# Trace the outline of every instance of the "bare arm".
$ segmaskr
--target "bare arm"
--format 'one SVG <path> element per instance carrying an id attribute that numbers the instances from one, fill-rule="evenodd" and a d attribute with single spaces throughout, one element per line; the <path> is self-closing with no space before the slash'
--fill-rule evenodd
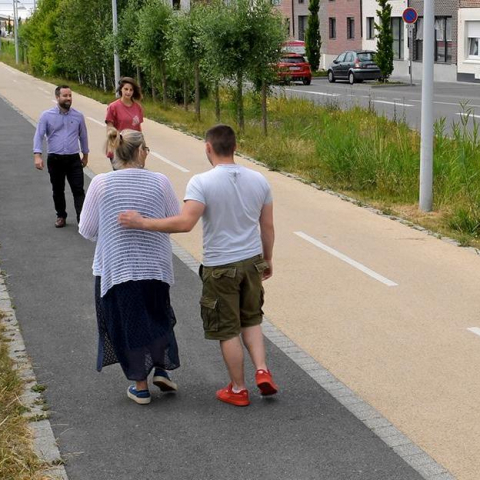
<path id="1" fill-rule="evenodd" d="M 173 233 L 190 232 L 196 224 L 202 215 L 205 209 L 205 204 L 192 200 L 187 200 L 184 204 L 183 208 L 180 214 L 175 216 L 159 219 L 144 218 L 137 211 L 127 211 L 120 214 L 118 220 L 121 225 L 126 228 Z"/>
<path id="2" fill-rule="evenodd" d="M 272 258 L 273 256 L 274 236 L 273 207 L 273 203 L 270 203 L 263 206 L 259 221 L 264 260 L 269 264 L 269 268 L 264 271 L 263 276 L 263 280 L 266 280 L 273 275 L 273 262 Z"/>

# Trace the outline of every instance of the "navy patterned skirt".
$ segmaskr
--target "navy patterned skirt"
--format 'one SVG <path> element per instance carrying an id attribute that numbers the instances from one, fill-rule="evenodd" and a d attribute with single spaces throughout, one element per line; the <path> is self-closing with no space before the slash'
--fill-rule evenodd
<path id="1" fill-rule="evenodd" d="M 97 276 L 95 280 L 95 296 L 99 338 L 97 364 L 97 370 L 101 371 L 104 366 L 120 363 L 124 373 L 128 379 L 136 381 L 145 380 L 153 368 L 157 367 L 167 370 L 173 370 L 180 366 L 177 343 L 173 329 L 176 323 L 175 315 L 170 303 L 169 291 L 170 287 L 167 283 L 157 280 L 128 281 L 114 286 L 108 290 L 104 297 L 100 297 L 101 277 Z"/>

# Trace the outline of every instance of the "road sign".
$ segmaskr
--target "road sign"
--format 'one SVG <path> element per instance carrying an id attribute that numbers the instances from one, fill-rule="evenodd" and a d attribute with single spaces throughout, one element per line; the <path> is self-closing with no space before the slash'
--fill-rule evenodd
<path id="1" fill-rule="evenodd" d="M 418 17 L 418 15 L 417 11 L 413 8 L 410 7 L 405 9 L 402 15 L 404 22 L 408 24 L 413 24 L 417 21 Z"/>

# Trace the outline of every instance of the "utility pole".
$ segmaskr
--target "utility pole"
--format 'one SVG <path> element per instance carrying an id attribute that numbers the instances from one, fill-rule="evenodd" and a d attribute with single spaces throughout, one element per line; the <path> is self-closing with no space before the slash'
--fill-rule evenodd
<path id="1" fill-rule="evenodd" d="M 17 0 L 13 0 L 14 20 L 14 32 L 15 52 L 15 56 L 16 64 L 20 63 L 19 62 L 19 58 L 18 37 L 18 17 Z"/>
<path id="2" fill-rule="evenodd" d="M 117 88 L 119 83 L 120 77 L 120 64 L 119 57 L 116 45 L 114 48 L 114 68 L 115 84 L 115 88 Z M 117 5 L 116 0 L 112 0 L 112 5 L 113 27 L 113 31 L 115 38 L 118 32 L 117 17 Z"/>
<path id="3" fill-rule="evenodd" d="M 420 194 L 419 203 L 420 209 L 427 212 L 432 210 L 433 202 L 433 136 L 434 132 L 433 123 L 433 110 L 434 44 L 435 36 L 434 23 L 434 0 L 424 0 L 424 7 L 423 34 L 423 70 L 422 93 L 421 128 L 421 146 L 420 169 Z"/>

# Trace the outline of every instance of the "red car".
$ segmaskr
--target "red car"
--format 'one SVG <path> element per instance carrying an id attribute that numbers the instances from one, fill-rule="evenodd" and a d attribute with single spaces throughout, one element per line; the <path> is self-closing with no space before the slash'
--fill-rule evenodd
<path id="1" fill-rule="evenodd" d="M 277 65 L 277 74 L 280 81 L 302 81 L 304 85 L 310 85 L 312 76 L 310 65 L 305 59 L 303 55 L 291 53 L 284 54 Z"/>

